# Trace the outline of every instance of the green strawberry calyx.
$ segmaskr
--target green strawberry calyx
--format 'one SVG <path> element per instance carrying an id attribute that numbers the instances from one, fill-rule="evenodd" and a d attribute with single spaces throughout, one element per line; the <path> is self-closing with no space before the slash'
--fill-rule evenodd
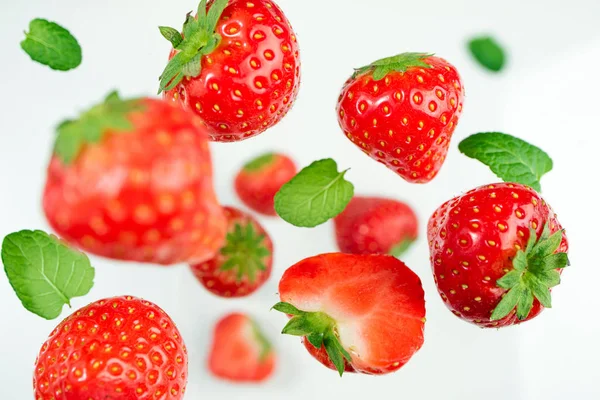
<path id="1" fill-rule="evenodd" d="M 415 239 L 407 238 L 408 239 L 404 239 L 391 247 L 390 251 L 389 249 L 389 254 L 397 258 L 401 257 L 412 245 L 415 241 Z"/>
<path id="2" fill-rule="evenodd" d="M 372 76 L 375 81 L 378 81 L 384 78 L 391 72 L 400 72 L 405 73 L 407 69 L 416 67 L 423 68 L 432 68 L 432 66 L 424 61 L 427 58 L 433 56 L 433 54 L 428 53 L 409 52 L 378 60 L 369 65 L 356 69 L 353 78 L 372 70 Z"/>
<path id="3" fill-rule="evenodd" d="M 513 269 L 497 281 L 498 286 L 507 290 L 502 299 L 492 313 L 491 317 L 492 321 L 500 320 L 508 315 L 516 308 L 516 313 L 519 320 L 525 320 L 529 315 L 533 306 L 534 298 L 538 300 L 545 308 L 552 308 L 550 289 L 560 283 L 560 274 L 558 270 L 567 267 L 569 263 L 567 253 L 557 252 L 561 244 L 563 231 L 558 231 L 551 235 L 549 225 L 546 224 L 538 240 L 535 229 L 530 228 L 530 236 L 526 248 L 518 251 L 513 260 Z"/>
<path id="4" fill-rule="evenodd" d="M 324 347 L 330 360 L 335 366 L 341 377 L 345 369 L 345 364 L 344 359 L 351 363 L 351 356 L 341 344 L 337 330 L 337 324 L 335 320 L 323 312 L 306 312 L 298 309 L 289 303 L 281 302 L 272 307 L 273 309 L 292 316 L 292 317 L 282 331 L 283 334 L 305 337 L 312 345 L 318 349 Z"/>
<path id="5" fill-rule="evenodd" d="M 250 222 L 244 226 L 240 224 L 235 224 L 233 231 L 227 234 L 226 243 L 224 247 L 220 250 L 221 255 L 226 259 L 220 267 L 220 271 L 234 271 L 238 283 L 247 278 L 250 283 L 255 283 L 258 271 L 266 271 L 265 259 L 272 254 L 265 244 L 265 235 L 261 234 L 255 230 L 254 223 Z"/>
<path id="6" fill-rule="evenodd" d="M 254 337 L 256 341 L 260 347 L 260 353 L 259 358 L 260 362 L 264 362 L 268 357 L 271 353 L 272 348 L 272 344 L 265 335 L 258 324 L 253 320 L 251 320 L 252 329 L 253 331 Z"/>
<path id="7" fill-rule="evenodd" d="M 109 94 L 103 102 L 82 113 L 78 119 L 63 121 L 57 128 L 57 135 L 54 146 L 54 154 L 65 164 L 72 164 L 86 144 L 99 143 L 108 131 L 115 131 L 120 133 L 132 131 L 134 127 L 130 119 L 130 113 L 144 110 L 144 105 L 140 99 L 122 100 L 119 96 L 118 92 L 114 91 Z"/>
<path id="8" fill-rule="evenodd" d="M 173 89 L 186 77 L 198 77 L 201 72 L 201 60 L 203 56 L 211 54 L 219 45 L 222 38 L 216 31 L 217 24 L 224 10 L 228 4 L 228 0 L 215 0 L 207 10 L 207 0 L 201 0 L 198 9 L 196 19 L 189 12 L 183 26 L 183 34 L 171 27 L 158 27 L 161 33 L 172 45 L 176 52 L 175 56 L 170 60 L 160 77 L 159 93 Z"/>
<path id="9" fill-rule="evenodd" d="M 272 164 L 276 157 L 275 153 L 268 153 L 260 156 L 252 160 L 244 165 L 243 170 L 246 172 L 257 172 L 268 166 Z"/>

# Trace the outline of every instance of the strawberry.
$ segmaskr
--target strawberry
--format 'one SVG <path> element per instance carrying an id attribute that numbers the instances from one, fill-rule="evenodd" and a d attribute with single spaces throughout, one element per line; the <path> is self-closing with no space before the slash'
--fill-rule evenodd
<path id="1" fill-rule="evenodd" d="M 59 127 L 53 155 L 49 166 L 43 202 L 44 211 L 53 229 L 62 237 L 91 253 L 115 259 L 157 263 L 166 265 L 185 261 L 198 262 L 213 257 L 221 246 L 226 233 L 226 219 L 217 201 L 212 182 L 212 168 L 206 130 L 197 117 L 161 100 L 144 99 L 122 100 L 113 93 L 106 101 L 83 114 L 78 120 L 65 122 Z"/>
<path id="2" fill-rule="evenodd" d="M 274 308 L 289 315 L 291 319 L 282 333 L 301 336 L 309 353 L 327 367 L 338 370 L 341 375 L 344 371 L 372 374 L 385 374 L 399 369 L 421 348 L 424 339 L 425 307 L 424 294 L 420 279 L 402 261 L 387 255 L 354 255 L 335 253 L 308 258 L 289 268 L 284 274 L 279 285 L 280 301 Z"/>
<path id="3" fill-rule="evenodd" d="M 276 153 L 269 153 L 256 158 L 245 165 L 237 175 L 235 181 L 235 189 L 238 195 L 244 204 L 253 210 L 259 213 L 270 216 L 276 216 L 274 205 L 274 197 L 281 187 L 295 176 L 297 172 L 297 168 L 294 162 L 290 158 L 285 155 Z"/>
<path id="4" fill-rule="evenodd" d="M 228 232 L 225 244 L 217 256 L 203 263 L 191 265 L 192 272 L 205 288 L 215 295 L 225 297 L 241 297 L 246 296 L 258 290 L 267 281 L 271 274 L 273 261 L 273 244 L 268 234 L 264 229 L 252 216 L 232 207 L 225 207 L 224 211 L 228 221 Z"/>
<path id="5" fill-rule="evenodd" d="M 188 361 L 186 347 L 180 334 L 171 318 L 155 304 L 130 296 L 122 296 L 97 301 L 77 311 L 65 319 L 56 327 L 42 347 L 36 362 L 34 376 L 35 400 L 121 399 L 149 399 L 182 399 L 186 388 Z"/>
<path id="6" fill-rule="evenodd" d="M 353 254 L 388 254 L 399 257 L 406 251 L 417 238 L 418 234 L 418 219 L 411 207 L 402 202 L 384 198 L 355 196 L 343 212 L 334 219 L 337 244 L 342 252 Z"/>
<path id="7" fill-rule="evenodd" d="M 165 91 L 164 96 L 199 115 L 208 126 L 211 140 L 221 142 L 240 141 L 257 135 L 278 123 L 292 107 L 298 91 L 300 80 L 300 64 L 297 40 L 291 25 L 279 7 L 272 0 L 216 0 L 208 3 L 201 1 L 196 19 L 188 15 L 181 36 L 175 29 L 162 27 L 161 32 L 173 45 L 170 60 L 161 77 L 160 92 Z"/>
<path id="8" fill-rule="evenodd" d="M 534 318 L 546 307 L 551 307 L 550 289 L 560 283 L 560 270 L 567 265 L 568 242 L 563 230 L 550 206 L 530 187 L 514 183 L 500 183 L 476 188 L 443 204 L 430 218 L 428 226 L 428 237 L 434 278 L 441 296 L 447 307 L 461 319 L 484 328 L 509 326 Z"/>
<path id="9" fill-rule="evenodd" d="M 338 118 L 341 127 L 347 137 L 367 154 L 394 171 L 410 183 L 427 183 L 436 176 L 446 157 L 450 140 L 462 111 L 464 96 L 464 90 L 458 71 L 445 60 L 424 53 L 404 53 L 399 55 L 377 61 L 370 65 L 356 70 L 354 74 L 344 85 L 338 103 Z"/>
<path id="10" fill-rule="evenodd" d="M 234 382 L 261 382 L 267 380 L 273 373 L 276 362 L 276 355 L 269 341 L 264 335 L 257 324 L 249 316 L 239 313 L 233 313 L 224 317 L 216 324 L 208 364 L 209 370 L 217 377 Z"/>

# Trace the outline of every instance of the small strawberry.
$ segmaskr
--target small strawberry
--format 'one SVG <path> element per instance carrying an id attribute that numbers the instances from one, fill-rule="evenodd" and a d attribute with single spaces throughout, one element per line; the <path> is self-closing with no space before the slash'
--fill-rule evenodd
<path id="1" fill-rule="evenodd" d="M 342 252 L 352 254 L 389 254 L 399 258 L 406 251 L 417 238 L 418 234 L 418 219 L 411 207 L 399 201 L 383 198 L 355 196 L 343 212 L 334 219 L 337 243 Z"/>
<path id="2" fill-rule="evenodd" d="M 289 315 L 291 319 L 282 333 L 303 337 L 304 343 L 310 354 L 329 368 L 336 369 L 341 375 L 344 371 L 372 374 L 383 374 L 395 371 L 404 365 L 422 347 L 425 317 L 425 307 L 424 294 L 420 279 L 404 263 L 393 257 L 385 255 L 353 255 L 337 253 L 316 256 L 301 261 L 287 270 L 280 281 L 279 290 L 281 301 L 274 308 Z"/>
<path id="3" fill-rule="evenodd" d="M 224 211 L 228 221 L 228 232 L 225 244 L 217 256 L 203 263 L 191 265 L 191 270 L 204 287 L 217 296 L 228 297 L 241 297 L 246 296 L 258 290 L 267 281 L 271 274 L 273 261 L 273 244 L 268 234 L 264 229 L 252 216 L 232 207 L 224 207 Z"/>
<path id="4" fill-rule="evenodd" d="M 297 168 L 294 162 L 288 157 L 282 154 L 274 153 L 269 153 L 256 158 L 245 165 L 235 178 L 235 188 L 238 195 L 245 205 L 257 212 L 269 216 L 273 216 L 277 215 L 274 208 L 274 197 L 281 187 L 295 176 L 297 172 Z"/>
<path id="5" fill-rule="evenodd" d="M 206 131 L 198 117 L 164 101 L 148 99 L 122 100 L 113 93 L 106 101 L 83 114 L 78 120 L 65 122 L 59 127 L 53 155 L 49 167 L 43 202 L 44 211 L 53 229 L 62 237 L 91 253 L 115 259 L 157 263 L 166 265 L 181 262 L 201 262 L 213 256 L 221 246 L 225 235 L 226 221 L 213 189 L 211 160 Z"/>
<path id="6" fill-rule="evenodd" d="M 277 5 L 272 0 L 216 0 L 208 2 L 201 0 L 196 19 L 188 15 L 181 34 L 173 28 L 161 27 L 161 32 L 173 45 L 170 60 L 161 77 L 159 93 L 165 91 L 165 97 L 198 114 L 208 126 L 211 140 L 222 142 L 240 141 L 257 135 L 278 123 L 294 104 L 300 82 L 300 64 L 297 40 L 290 23 Z"/>
<path id="7" fill-rule="evenodd" d="M 358 69 L 343 87 L 338 104 L 339 123 L 345 134 L 353 143 L 374 159 L 384 164 L 408 181 L 414 183 L 427 183 L 436 176 L 446 157 L 451 137 L 455 129 L 462 111 L 464 96 L 464 90 L 458 71 L 445 60 L 424 53 L 404 53 L 397 56 L 379 60 L 368 66 Z"/>
<path id="8" fill-rule="evenodd" d="M 560 272 L 567 264 L 568 241 L 551 207 L 530 187 L 514 183 L 498 183 L 477 188 L 445 203 L 431 217 L 428 226 L 428 236 L 433 273 L 439 292 L 447 307 L 463 320 L 485 328 L 509 326 L 534 318 L 546 307 L 551 307 L 550 289 L 560 283 Z"/>
<path id="9" fill-rule="evenodd" d="M 261 382 L 267 380 L 272 374 L 275 368 L 276 360 L 276 355 L 269 341 L 264 335 L 257 324 L 245 314 L 234 313 L 226 316 L 219 321 L 215 327 L 213 341 L 208 362 L 209 370 L 217 377 L 234 382 Z"/>
<path id="10" fill-rule="evenodd" d="M 34 376 L 35 400 L 122 399 L 155 400 L 182 399 L 186 388 L 188 363 L 186 347 L 180 334 L 171 318 L 161 309 L 152 303 L 128 296 L 122 296 L 97 301 L 77 311 L 65 319 L 56 327 L 42 347 L 36 362 Z"/>

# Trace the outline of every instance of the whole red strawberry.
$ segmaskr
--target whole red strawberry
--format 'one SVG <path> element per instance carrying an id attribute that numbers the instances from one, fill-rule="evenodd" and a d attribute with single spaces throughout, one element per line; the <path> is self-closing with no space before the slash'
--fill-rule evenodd
<path id="1" fill-rule="evenodd" d="M 551 307 L 550 289 L 560 283 L 560 272 L 567 264 L 568 242 L 561 226 L 549 205 L 532 188 L 514 183 L 498 183 L 477 188 L 447 202 L 434 213 L 428 224 L 428 237 L 434 278 L 442 298 L 449 309 L 463 320 L 485 328 L 509 326 L 534 318 L 546 307 Z"/>
<path id="2" fill-rule="evenodd" d="M 75 312 L 57 326 L 41 349 L 36 362 L 34 377 L 35 400 L 121 399 L 126 400 L 182 399 L 186 388 L 188 363 L 186 347 L 178 330 L 169 316 L 155 304 L 129 296 L 104 299 L 93 303 Z"/>
<path id="3" fill-rule="evenodd" d="M 162 27 L 161 32 L 173 45 L 169 63 L 161 76 L 160 91 L 165 91 L 165 97 L 198 114 L 209 128 L 211 140 L 222 142 L 240 141 L 257 135 L 278 123 L 285 115 L 294 103 L 300 83 L 300 64 L 297 40 L 290 23 L 276 4 L 270 0 L 214 0 L 207 3 L 203 0 L 200 4 L 196 19 L 188 15 L 181 36 L 175 29 Z"/>
<path id="4" fill-rule="evenodd" d="M 216 324 L 208 364 L 209 370 L 217 377 L 234 382 L 261 382 L 267 380 L 272 374 L 275 368 L 276 360 L 276 355 L 269 341 L 262 332 L 259 326 L 248 316 L 240 313 L 233 313 L 224 317 Z"/>
<path id="5" fill-rule="evenodd" d="M 235 188 L 238 195 L 245 205 L 257 212 L 269 216 L 273 216 L 277 215 L 274 208 L 274 197 L 281 187 L 295 176 L 297 172 L 297 168 L 294 162 L 290 158 L 285 155 L 276 153 L 269 153 L 256 158 L 245 165 L 237 175 L 235 181 Z"/>
<path id="6" fill-rule="evenodd" d="M 227 223 L 213 189 L 211 160 L 206 131 L 198 117 L 164 101 L 148 99 L 122 100 L 113 93 L 106 101 L 83 114 L 78 120 L 65 122 L 59 127 L 53 155 L 49 166 L 43 201 L 44 211 L 54 230 L 62 237 L 91 253 L 116 259 L 164 264 L 183 262 L 200 262 L 214 256 L 223 243 Z"/>
<path id="7" fill-rule="evenodd" d="M 334 219 L 337 244 L 342 252 L 353 254 L 388 254 L 399 257 L 406 251 L 417 238 L 418 234 L 418 219 L 411 207 L 400 201 L 384 198 L 355 196 L 343 212 Z"/>
<path id="8" fill-rule="evenodd" d="M 336 253 L 316 256 L 301 261 L 287 270 L 280 281 L 279 290 L 281 301 L 274 308 L 289 315 L 291 319 L 284 329 L 284 333 L 303 337 L 304 343 L 310 354 L 329 368 L 337 369 L 341 376 L 344 371 L 372 374 L 385 374 L 401 368 L 422 347 L 425 318 L 425 307 L 424 294 L 420 279 L 404 263 L 393 257 L 385 255 L 354 255 Z"/>
<path id="9" fill-rule="evenodd" d="M 224 207 L 224 211 L 228 221 L 228 232 L 225 243 L 217 256 L 203 263 L 197 264 L 191 266 L 192 271 L 202 285 L 215 295 L 225 297 L 241 297 L 246 296 L 258 290 L 267 281 L 271 274 L 273 261 L 273 244 L 268 234 L 264 229 L 252 216 L 232 207 Z"/>
<path id="10" fill-rule="evenodd" d="M 404 53 L 399 55 L 377 61 L 368 66 L 358 69 L 343 87 L 338 104 L 338 116 L 340 125 L 347 137 L 367 154 L 390 168 L 410 183 L 427 183 L 436 176 L 446 157 L 451 137 L 455 129 L 462 111 L 464 96 L 464 90 L 458 71 L 445 60 L 424 53 Z"/>

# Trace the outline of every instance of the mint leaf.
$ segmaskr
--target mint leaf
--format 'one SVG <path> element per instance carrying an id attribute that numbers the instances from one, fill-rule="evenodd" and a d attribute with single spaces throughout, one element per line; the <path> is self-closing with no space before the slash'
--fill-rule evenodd
<path id="1" fill-rule="evenodd" d="M 82 51 L 80 45 L 70 32 L 58 24 L 42 19 L 33 19 L 29 25 L 29 32 L 25 32 L 26 39 L 21 42 L 21 47 L 33 60 L 50 67 L 55 70 L 65 71 L 73 69 L 79 66 L 82 60 Z"/>
<path id="2" fill-rule="evenodd" d="M 496 42 L 494 38 L 487 36 L 479 37 L 471 39 L 468 43 L 468 47 L 472 55 L 479 64 L 490 71 L 497 72 L 501 71 L 505 64 L 505 53 L 502 47 Z"/>
<path id="3" fill-rule="evenodd" d="M 530 186 L 537 191 L 541 191 L 540 180 L 543 175 L 553 169 L 552 159 L 541 149 L 513 136 L 498 132 L 487 132 L 475 134 L 463 140 L 459 145 L 459 150 L 468 157 L 476 159 L 488 166 L 500 178 L 507 182 L 515 182 Z"/>
<path id="4" fill-rule="evenodd" d="M 59 316 L 65 304 L 70 305 L 70 299 L 87 294 L 93 285 L 95 271 L 86 255 L 69 247 L 55 236 L 41 231 L 34 231 L 25 230 L 5 236 L 2 246 L 1 256 L 4 267 L 10 283 L 25 308 L 35 314 L 49 320 Z"/>
<path id="5" fill-rule="evenodd" d="M 331 159 L 324 159 L 313 163 L 301 171 L 287 183 L 283 185 L 275 197 L 275 210 L 280 217 L 291 224 L 300 227 L 315 227 L 340 214 L 346 207 L 354 195 L 354 186 L 343 178 L 347 171 L 338 172 L 336 162 Z"/>

